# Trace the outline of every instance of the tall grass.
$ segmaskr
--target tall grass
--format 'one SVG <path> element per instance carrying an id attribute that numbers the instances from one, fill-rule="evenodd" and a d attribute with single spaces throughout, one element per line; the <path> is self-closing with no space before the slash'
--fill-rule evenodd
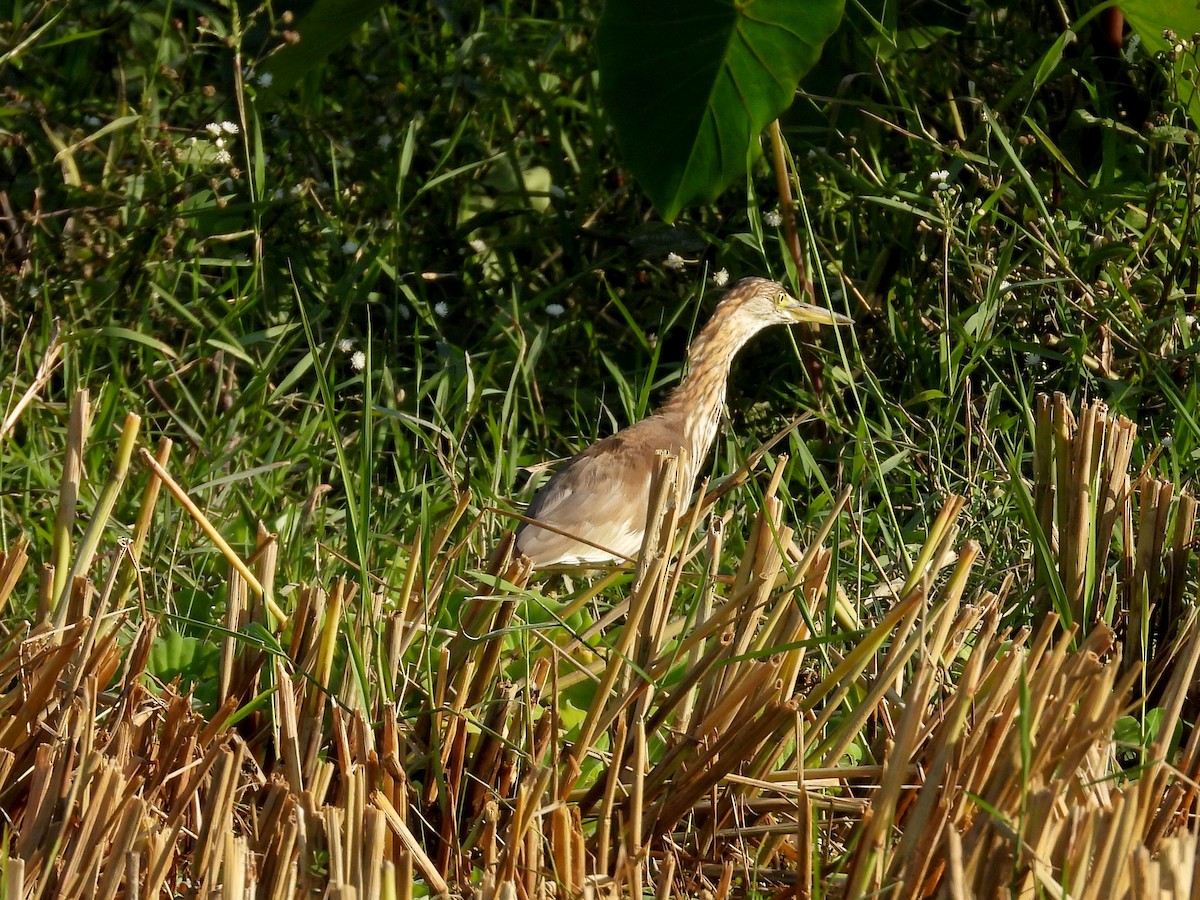
<path id="1" fill-rule="evenodd" d="M 590 3 L 388 8 L 290 91 L 272 89 L 264 62 L 289 36 L 283 9 L 92 1 L 18 4 L 1 38 L 0 331 L 7 401 L 0 422 L 0 588 L 8 636 L 0 651 L 6 896 L 153 894 L 161 886 L 258 893 L 454 891 L 746 890 L 857 897 L 877 891 L 1137 896 L 1190 883 L 1194 833 L 1194 501 L 1198 407 L 1194 365 L 1197 146 L 1169 66 L 1132 46 L 1120 66 L 1060 37 L 1056 12 L 1025 4 L 936 23 L 907 8 L 888 24 L 855 7 L 782 128 L 801 238 L 819 297 L 857 322 L 819 347 L 792 333 L 765 334 L 738 363 L 704 501 L 675 495 L 666 471 L 649 545 L 636 569 L 549 583 L 509 564 L 503 536 L 530 495 L 532 470 L 646 414 L 678 378 L 687 342 L 711 307 L 717 273 L 788 275 L 787 222 L 774 225 L 779 187 L 766 161 L 754 162 L 744 185 L 672 228 L 657 222 L 624 172 L 598 103 L 589 41 L 597 9 Z"/>

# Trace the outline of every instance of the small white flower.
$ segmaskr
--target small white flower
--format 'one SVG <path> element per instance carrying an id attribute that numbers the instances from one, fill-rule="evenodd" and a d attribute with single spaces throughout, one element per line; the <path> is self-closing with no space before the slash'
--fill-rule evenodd
<path id="1" fill-rule="evenodd" d="M 303 191 L 303 185 L 299 184 L 294 184 L 289 189 L 289 193 L 293 196 L 299 196 Z"/>
<path id="2" fill-rule="evenodd" d="M 217 123 L 208 123 L 205 128 L 209 133 L 215 137 L 221 134 L 221 125 Z"/>
<path id="3" fill-rule="evenodd" d="M 718 287 L 724 287 L 728 282 L 729 278 L 729 274 L 726 268 L 721 268 L 712 275 L 712 282 Z"/>
<path id="4" fill-rule="evenodd" d="M 685 266 L 685 261 L 678 253 L 670 252 L 667 256 L 664 262 L 664 266 L 670 270 L 679 271 L 683 270 Z"/>
<path id="5" fill-rule="evenodd" d="M 364 369 L 366 362 L 366 356 L 363 350 L 355 350 L 351 357 L 351 366 L 356 371 L 361 371 Z"/>
<path id="6" fill-rule="evenodd" d="M 273 82 L 273 74 L 270 72 L 264 72 L 257 77 L 257 84 L 261 87 L 266 88 L 270 87 Z"/>
<path id="7" fill-rule="evenodd" d="M 388 150 L 395 138 L 389 133 L 382 133 L 377 140 L 377 145 L 380 150 Z"/>
<path id="8" fill-rule="evenodd" d="M 349 338 L 343 338 L 338 341 L 337 346 L 339 350 L 344 353 L 348 353 L 352 351 L 354 346 L 353 340 Z"/>
<path id="9" fill-rule="evenodd" d="M 449 307 L 447 302 L 443 301 L 439 301 L 434 307 L 434 311 L 439 317 L 444 318 L 448 316 L 449 312 Z"/>
<path id="10" fill-rule="evenodd" d="M 487 250 L 487 244 L 481 239 L 477 239 L 470 240 L 469 245 L 476 254 L 484 254 Z"/>
<path id="11" fill-rule="evenodd" d="M 235 123 L 227 120 L 220 123 L 220 128 L 226 133 L 232 135 L 238 134 L 240 130 L 238 125 Z"/>
<path id="12" fill-rule="evenodd" d="M 548 303 L 545 308 L 545 312 L 552 317 L 561 317 L 565 312 L 565 307 L 558 303 Z"/>
<path id="13" fill-rule="evenodd" d="M 232 162 L 232 158 L 230 154 L 227 150 L 222 149 L 216 154 L 215 161 L 221 165 L 228 165 Z"/>
<path id="14" fill-rule="evenodd" d="M 763 222 L 770 227 L 775 228 L 779 227 L 782 223 L 782 215 L 778 210 L 774 209 L 767 212 L 763 215 Z"/>
<path id="15" fill-rule="evenodd" d="M 397 307 L 397 311 L 402 319 L 407 320 L 411 319 L 412 315 L 412 310 L 406 305 L 402 304 Z"/>
<path id="16" fill-rule="evenodd" d="M 1027 370 L 1031 370 L 1042 365 L 1042 358 L 1039 354 L 1032 352 L 1026 352 L 1024 359 L 1024 365 Z"/>
<path id="17" fill-rule="evenodd" d="M 357 252 L 359 248 L 359 244 L 353 241 L 348 239 L 343 244 L 341 247 L 341 251 L 346 255 L 352 255 Z"/>
<path id="18" fill-rule="evenodd" d="M 1161 439 L 1160 443 L 1162 447 L 1166 448 L 1170 448 L 1174 444 L 1173 435 L 1167 434 Z"/>
<path id="19" fill-rule="evenodd" d="M 998 292 L 1002 294 L 1007 292 L 1012 289 L 1012 284 L 1007 280 L 1005 279 L 1000 281 Z"/>
<path id="20" fill-rule="evenodd" d="M 928 182 L 937 184 L 944 183 L 949 177 L 949 171 L 942 169 L 931 172 L 928 177 Z"/>
<path id="21" fill-rule="evenodd" d="M 214 141 L 215 146 L 219 149 L 223 149 L 225 145 L 224 138 L 220 137 L 216 137 Z"/>
<path id="22" fill-rule="evenodd" d="M 101 123 L 101 119 L 94 115 L 87 115 L 84 120 L 85 124 L 90 127 L 98 127 Z"/>

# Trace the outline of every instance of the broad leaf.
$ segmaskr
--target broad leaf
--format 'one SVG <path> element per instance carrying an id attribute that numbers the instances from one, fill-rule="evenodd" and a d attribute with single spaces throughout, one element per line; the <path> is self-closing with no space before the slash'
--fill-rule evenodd
<path id="1" fill-rule="evenodd" d="M 688 204 L 712 200 L 745 170 L 747 157 L 763 128 L 790 106 L 801 77 L 817 62 L 822 46 L 840 22 L 844 0 L 608 0 L 597 33 L 602 98 L 616 130 L 624 160 L 663 217 L 670 222 Z"/>
<path id="2" fill-rule="evenodd" d="M 294 29 L 301 38 L 297 43 L 287 45 L 269 58 L 258 70 L 258 74 L 270 74 L 272 91 L 288 90 L 331 53 L 346 44 L 357 30 L 383 5 L 383 0 L 319 0 L 300 20 Z"/>
<path id="3" fill-rule="evenodd" d="M 1124 0 L 1118 5 L 1130 25 L 1138 34 L 1145 49 L 1151 53 L 1171 51 L 1173 45 L 1164 38 L 1164 32 L 1169 29 L 1177 34 L 1177 41 L 1190 41 L 1192 36 L 1200 31 L 1200 11 L 1195 0 Z M 1200 94 L 1195 76 L 1198 66 L 1200 49 L 1182 51 L 1172 65 L 1179 98 L 1195 124 L 1200 128 Z"/>

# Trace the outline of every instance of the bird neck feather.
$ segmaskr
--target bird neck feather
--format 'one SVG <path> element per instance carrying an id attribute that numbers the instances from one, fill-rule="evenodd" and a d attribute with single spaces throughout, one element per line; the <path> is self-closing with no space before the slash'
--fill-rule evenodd
<path id="1" fill-rule="evenodd" d="M 748 340 L 763 327 L 760 323 L 737 315 L 737 308 L 718 308 L 711 319 L 693 341 L 688 354 L 687 374 L 662 407 L 659 415 L 679 420 L 691 458 L 683 461 L 689 486 L 706 456 L 715 437 L 726 395 L 726 390 L 732 361 Z"/>

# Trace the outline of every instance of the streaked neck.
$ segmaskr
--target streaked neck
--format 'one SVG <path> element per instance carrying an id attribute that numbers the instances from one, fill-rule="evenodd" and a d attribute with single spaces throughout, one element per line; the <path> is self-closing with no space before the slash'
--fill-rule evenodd
<path id="1" fill-rule="evenodd" d="M 660 415 L 680 422 L 690 458 L 681 461 L 683 481 L 689 492 L 695 477 L 715 438 L 725 398 L 732 361 L 747 341 L 763 327 L 760 323 L 736 315 L 737 309 L 719 309 L 696 337 L 689 349 L 686 376 L 659 411 Z"/>

